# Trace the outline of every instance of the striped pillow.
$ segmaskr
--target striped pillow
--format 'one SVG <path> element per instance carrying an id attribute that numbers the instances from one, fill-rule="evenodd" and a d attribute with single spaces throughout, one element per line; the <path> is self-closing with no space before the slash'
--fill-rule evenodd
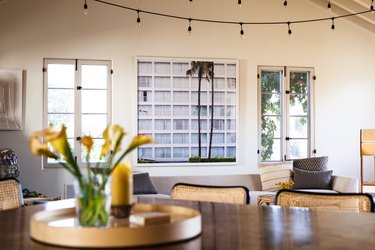
<path id="1" fill-rule="evenodd" d="M 281 188 L 277 186 L 276 187 L 276 183 L 281 182 L 287 182 L 291 180 L 292 180 L 292 165 L 287 163 L 281 163 L 283 164 L 261 165 L 259 171 L 260 171 L 260 175 L 262 186 L 262 190 L 265 191 L 277 191 Z"/>

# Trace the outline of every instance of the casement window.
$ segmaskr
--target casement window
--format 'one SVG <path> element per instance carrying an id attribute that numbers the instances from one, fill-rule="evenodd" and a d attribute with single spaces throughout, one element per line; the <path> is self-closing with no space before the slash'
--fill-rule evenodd
<path id="1" fill-rule="evenodd" d="M 76 156 L 77 162 L 81 165 L 85 163 L 85 153 L 78 142 L 79 138 L 85 135 L 89 135 L 93 137 L 94 141 L 94 146 L 91 155 L 91 161 L 94 162 L 98 161 L 101 147 L 103 143 L 102 132 L 111 122 L 111 102 L 112 72 L 111 61 L 97 60 L 56 59 L 44 59 L 44 65 L 43 69 L 44 75 L 44 127 L 51 125 L 56 129 L 60 129 L 63 123 L 67 128 L 68 139 L 73 151 Z M 49 159 L 45 159 L 45 166 L 56 166 L 54 160 Z"/>
<path id="2" fill-rule="evenodd" d="M 198 60 L 184 59 L 146 58 L 136 58 L 137 72 L 138 102 L 138 133 L 151 135 L 156 140 L 154 144 L 144 145 L 138 149 L 138 162 L 142 163 L 189 162 L 190 158 L 200 156 L 207 159 L 209 155 L 213 158 L 230 158 L 235 161 L 236 149 L 238 97 L 237 93 L 238 73 L 238 62 L 233 60 L 203 60 L 207 63 L 213 63 L 213 71 L 214 75 L 212 87 L 212 78 L 202 77 L 199 92 L 199 74 L 187 75 L 187 71 L 192 68 L 192 62 Z M 199 136 L 202 144 L 199 149 Z"/>
<path id="3" fill-rule="evenodd" d="M 313 113 L 314 101 L 314 68 L 284 67 L 276 67 L 258 66 L 259 113 L 259 156 L 260 162 L 278 161 L 278 162 L 300 158 L 310 157 L 315 154 L 314 143 L 314 118 Z"/>

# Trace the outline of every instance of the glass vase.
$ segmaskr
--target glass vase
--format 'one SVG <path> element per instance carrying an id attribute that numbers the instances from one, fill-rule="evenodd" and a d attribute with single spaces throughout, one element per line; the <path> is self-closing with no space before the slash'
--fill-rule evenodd
<path id="1" fill-rule="evenodd" d="M 111 191 L 110 184 L 111 186 L 110 176 L 106 175 L 95 174 L 89 177 L 82 177 L 81 181 L 75 180 L 76 208 L 76 213 L 80 226 L 85 227 L 106 227 L 108 224 L 110 214 L 111 200 Z"/>

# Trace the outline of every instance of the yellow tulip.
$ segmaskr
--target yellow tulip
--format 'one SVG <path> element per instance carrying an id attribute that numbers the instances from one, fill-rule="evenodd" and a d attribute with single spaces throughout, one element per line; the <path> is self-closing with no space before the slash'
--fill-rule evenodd
<path id="1" fill-rule="evenodd" d="M 93 146 L 94 142 L 91 136 L 84 136 L 80 139 L 80 143 L 85 147 L 87 154 L 90 154 L 91 150 Z"/>
<path id="2" fill-rule="evenodd" d="M 66 128 L 63 124 L 62 127 L 60 131 L 58 131 L 48 130 L 48 133 L 46 133 L 45 138 L 52 146 L 56 151 L 62 155 L 65 160 L 69 162 L 74 161 L 73 158 L 67 138 L 66 129 Z"/>

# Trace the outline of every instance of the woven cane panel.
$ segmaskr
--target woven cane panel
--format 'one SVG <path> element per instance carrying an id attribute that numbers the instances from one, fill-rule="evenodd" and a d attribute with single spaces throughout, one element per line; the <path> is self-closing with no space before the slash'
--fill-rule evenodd
<path id="1" fill-rule="evenodd" d="M 17 181 L 13 179 L 8 179 L 10 180 L 6 180 L 0 181 L 0 210 L 15 208 L 21 206 L 21 198 L 20 194 L 19 185 Z"/>
<path id="2" fill-rule="evenodd" d="M 245 189 L 238 187 L 227 187 L 229 188 L 221 187 L 203 187 L 180 185 L 176 185 L 173 189 L 171 195 L 172 199 L 181 200 L 205 201 L 210 202 L 232 203 L 241 204 L 246 204 L 247 198 L 247 192 Z"/>
<path id="3" fill-rule="evenodd" d="M 339 195 L 341 194 L 333 195 L 305 194 L 301 193 L 287 192 L 281 192 L 277 198 L 277 205 L 288 207 L 305 207 L 317 209 L 322 210 L 350 211 L 351 212 L 371 212 L 371 202 L 367 196 L 363 195 Z"/>

